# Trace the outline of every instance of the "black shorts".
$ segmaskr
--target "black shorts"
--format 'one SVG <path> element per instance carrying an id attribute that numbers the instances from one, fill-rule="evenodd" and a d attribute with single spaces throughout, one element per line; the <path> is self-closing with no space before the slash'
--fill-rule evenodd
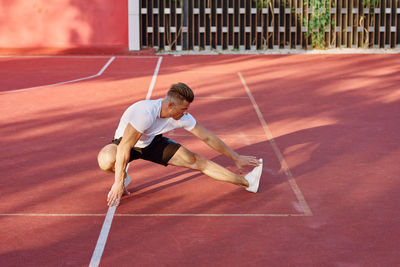
<path id="1" fill-rule="evenodd" d="M 133 147 L 130 152 L 130 158 L 129 162 L 138 159 L 142 159 L 146 160 L 166 166 L 167 166 L 169 161 L 179 148 L 181 145 L 161 135 L 157 135 L 149 145 L 145 148 L 141 148 Z M 111 140 L 113 144 L 119 145 L 122 139 L 122 138 Z"/>

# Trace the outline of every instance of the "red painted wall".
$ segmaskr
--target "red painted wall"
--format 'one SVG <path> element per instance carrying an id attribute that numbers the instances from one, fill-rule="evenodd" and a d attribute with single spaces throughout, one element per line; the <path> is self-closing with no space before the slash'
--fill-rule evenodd
<path id="1" fill-rule="evenodd" d="M 109 50 L 128 50 L 128 0 L 0 0 L 0 49 L 5 50 L 38 50 L 48 48 L 52 48 L 58 50 L 90 50 L 90 48 Z"/>

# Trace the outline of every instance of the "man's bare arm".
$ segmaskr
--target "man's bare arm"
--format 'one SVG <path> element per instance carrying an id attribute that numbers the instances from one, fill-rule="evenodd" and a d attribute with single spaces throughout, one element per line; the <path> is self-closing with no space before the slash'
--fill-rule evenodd
<path id="1" fill-rule="evenodd" d="M 214 134 L 199 123 L 197 121 L 196 125 L 190 132 L 208 145 L 215 150 L 225 155 L 234 161 L 238 168 L 240 169 L 244 166 L 248 165 L 249 166 L 258 166 L 259 162 L 255 157 L 249 156 L 244 156 L 240 155 L 234 151 L 229 147 L 219 138 Z"/>
<path id="2" fill-rule="evenodd" d="M 119 203 L 119 201 L 122 195 L 124 186 L 123 187 L 124 182 L 125 170 L 130 158 L 130 152 L 131 148 L 135 145 L 141 136 L 141 133 L 136 130 L 132 125 L 128 123 L 126 127 L 121 141 L 117 148 L 116 160 L 115 165 L 115 180 L 113 185 L 107 197 L 108 205 L 111 206 L 115 203 Z"/>

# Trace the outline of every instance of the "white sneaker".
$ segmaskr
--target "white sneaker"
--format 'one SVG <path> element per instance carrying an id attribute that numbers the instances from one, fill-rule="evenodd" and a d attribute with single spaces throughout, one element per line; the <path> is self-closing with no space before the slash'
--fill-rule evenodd
<path id="1" fill-rule="evenodd" d="M 263 164 L 263 160 L 261 159 L 259 159 L 260 165 L 259 165 L 256 167 L 244 177 L 248 181 L 249 185 L 250 186 L 245 189 L 248 191 L 256 193 L 258 191 L 259 183 L 262 172 Z"/>

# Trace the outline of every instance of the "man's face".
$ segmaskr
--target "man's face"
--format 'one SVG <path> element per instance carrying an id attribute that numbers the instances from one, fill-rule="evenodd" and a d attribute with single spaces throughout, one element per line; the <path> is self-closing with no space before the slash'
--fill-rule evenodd
<path id="1" fill-rule="evenodd" d="M 171 108 L 171 114 L 170 112 L 172 118 L 176 120 L 178 120 L 185 114 L 187 114 L 188 109 L 190 105 L 190 103 L 185 100 L 178 104 L 173 104 Z"/>

